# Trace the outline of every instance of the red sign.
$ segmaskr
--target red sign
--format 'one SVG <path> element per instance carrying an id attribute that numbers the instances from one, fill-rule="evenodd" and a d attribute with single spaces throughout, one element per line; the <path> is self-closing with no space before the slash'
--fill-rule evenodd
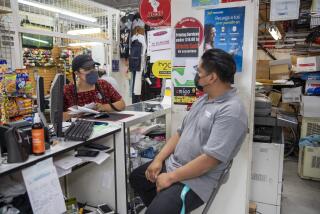
<path id="1" fill-rule="evenodd" d="M 140 3 L 140 14 L 141 18 L 145 23 L 146 24 L 152 27 L 163 26 L 168 24 L 168 21 L 170 24 L 171 14 L 171 0 L 141 0 Z"/>
<path id="2" fill-rule="evenodd" d="M 175 29 L 186 28 L 199 28 L 200 37 L 199 40 L 199 46 L 200 46 L 203 40 L 204 35 L 204 31 L 203 26 L 200 21 L 192 17 L 186 17 L 181 20 L 176 24 Z"/>

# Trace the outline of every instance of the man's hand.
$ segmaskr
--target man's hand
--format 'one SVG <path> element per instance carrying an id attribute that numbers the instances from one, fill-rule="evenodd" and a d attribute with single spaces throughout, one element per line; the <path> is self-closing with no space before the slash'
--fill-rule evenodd
<path id="1" fill-rule="evenodd" d="M 148 180 L 154 183 L 156 182 L 157 178 L 157 177 L 160 173 L 161 172 L 163 163 L 161 161 L 155 160 L 149 165 L 149 166 L 146 171 L 145 174 L 145 175 L 147 179 Z"/>
<path id="2" fill-rule="evenodd" d="M 174 174 L 171 173 L 164 173 L 160 174 L 157 178 L 156 184 L 157 188 L 157 192 L 159 192 L 169 187 L 174 183 L 175 183 L 175 180 L 172 175 Z"/>

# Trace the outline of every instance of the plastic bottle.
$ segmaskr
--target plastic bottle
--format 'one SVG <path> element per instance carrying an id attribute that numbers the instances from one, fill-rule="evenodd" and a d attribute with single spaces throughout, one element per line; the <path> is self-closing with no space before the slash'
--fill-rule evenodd
<path id="1" fill-rule="evenodd" d="M 45 137 L 44 128 L 41 122 L 41 121 L 40 117 L 38 113 L 35 113 L 34 118 L 34 123 L 32 127 L 32 151 L 34 155 L 41 155 L 45 153 Z"/>

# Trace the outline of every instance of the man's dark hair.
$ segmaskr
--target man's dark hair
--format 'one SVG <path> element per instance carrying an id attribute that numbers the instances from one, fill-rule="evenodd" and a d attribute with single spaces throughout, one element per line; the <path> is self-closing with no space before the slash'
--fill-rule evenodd
<path id="1" fill-rule="evenodd" d="M 227 83 L 234 83 L 234 76 L 236 72 L 236 64 L 232 56 L 226 52 L 220 49 L 209 49 L 211 50 L 207 50 L 201 57 L 202 61 L 202 68 L 209 74 L 214 73 L 212 72 L 216 73 L 220 80 Z"/>

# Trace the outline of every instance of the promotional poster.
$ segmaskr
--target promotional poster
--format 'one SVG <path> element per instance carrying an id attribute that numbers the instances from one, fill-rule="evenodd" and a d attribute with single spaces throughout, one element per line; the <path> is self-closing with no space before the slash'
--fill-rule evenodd
<path id="1" fill-rule="evenodd" d="M 205 10 L 205 26 L 204 35 L 205 39 L 204 44 L 204 50 L 215 48 L 221 49 L 227 52 L 233 56 L 235 60 L 237 68 L 237 72 L 242 72 L 243 56 L 243 45 L 244 33 L 245 11 L 245 7 L 232 7 L 234 8 L 229 8 L 215 9 Z"/>
<path id="2" fill-rule="evenodd" d="M 180 29 L 176 29 L 175 40 L 176 43 L 175 48 L 176 52 L 175 56 L 178 57 L 198 57 L 199 53 L 199 28 L 182 28 Z"/>
<path id="3" fill-rule="evenodd" d="M 244 0 L 192 0 L 192 7 L 197 7 L 206 6 L 213 5 L 217 5 L 221 3 L 237 2 L 242 1 L 246 1 Z"/>

